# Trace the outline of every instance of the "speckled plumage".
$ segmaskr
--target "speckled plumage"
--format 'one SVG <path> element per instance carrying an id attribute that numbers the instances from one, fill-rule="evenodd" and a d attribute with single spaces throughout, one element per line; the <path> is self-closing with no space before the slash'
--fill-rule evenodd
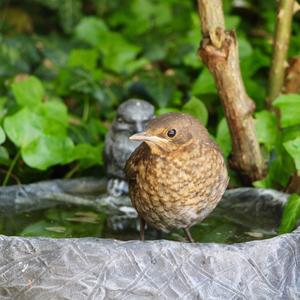
<path id="1" fill-rule="evenodd" d="M 166 231 L 176 228 L 188 228 L 198 221 L 202 221 L 215 207 L 221 198 L 228 184 L 227 172 L 223 157 L 218 147 L 209 136 L 207 130 L 196 120 L 188 115 L 177 113 L 169 113 L 150 122 L 145 131 L 146 135 L 159 137 L 158 142 L 145 141 L 134 151 L 127 162 L 125 170 L 129 184 L 129 190 L 132 203 L 141 217 L 151 226 Z M 173 138 L 167 138 L 167 131 L 174 128 L 178 134 Z"/>

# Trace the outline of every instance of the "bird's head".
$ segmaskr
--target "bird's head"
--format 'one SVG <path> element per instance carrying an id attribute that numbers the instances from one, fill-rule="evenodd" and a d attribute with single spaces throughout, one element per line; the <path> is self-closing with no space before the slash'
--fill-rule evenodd
<path id="1" fill-rule="evenodd" d="M 206 142 L 210 141 L 209 135 L 205 127 L 194 118 L 184 113 L 168 113 L 150 121 L 143 132 L 135 134 L 130 137 L 131 140 L 142 141 L 146 143 L 154 153 L 160 154 L 172 152 L 183 148 L 184 147 L 191 147 L 194 145 L 198 145 L 202 142 Z"/>

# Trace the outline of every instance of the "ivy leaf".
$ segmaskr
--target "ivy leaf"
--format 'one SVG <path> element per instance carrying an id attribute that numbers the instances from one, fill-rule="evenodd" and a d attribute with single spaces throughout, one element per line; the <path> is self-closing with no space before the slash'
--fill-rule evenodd
<path id="1" fill-rule="evenodd" d="M 300 123 L 300 95 L 296 94 L 287 94 L 289 95 L 284 95 L 280 96 L 273 102 L 273 106 L 280 109 L 280 121 L 281 127 L 285 128 L 290 126 L 299 125 Z"/>
<path id="2" fill-rule="evenodd" d="M 210 94 L 216 94 L 217 91 L 216 88 L 215 82 L 213 77 L 209 71 L 208 69 L 204 69 L 193 84 L 192 87 L 192 93 L 193 95 Z"/>
<path id="3" fill-rule="evenodd" d="M 134 71 L 144 65 L 148 62 L 145 58 L 136 61 L 137 54 L 141 51 L 140 47 L 133 44 L 126 40 L 120 33 L 116 32 L 110 31 L 102 21 L 96 18 L 89 17 L 82 20 L 76 28 L 75 32 L 77 37 L 82 40 L 87 42 L 99 50 L 103 56 L 103 65 L 108 69 L 118 73 L 129 73 Z"/>
<path id="4" fill-rule="evenodd" d="M 206 107 L 201 100 L 195 97 L 192 97 L 182 108 L 182 112 L 187 113 L 199 120 L 204 126 L 206 126 L 208 119 L 208 112 Z"/>
<path id="5" fill-rule="evenodd" d="M 77 38 L 88 43 L 93 46 L 96 46 L 100 39 L 100 36 L 103 31 L 108 31 L 108 29 L 104 22 L 98 18 L 94 17 L 87 17 L 82 19 L 75 29 L 75 34 Z"/>
<path id="6" fill-rule="evenodd" d="M 42 135 L 43 122 L 43 118 L 26 107 L 25 107 L 15 114 L 11 116 L 6 117 L 4 120 L 4 128 L 7 135 L 12 142 L 19 147 L 24 147 L 31 143 L 34 140 L 38 138 Z"/>
<path id="7" fill-rule="evenodd" d="M 291 232 L 295 227 L 300 217 L 300 195 L 296 194 L 292 194 L 288 199 L 287 203 L 285 204 L 283 213 L 279 229 L 279 233 L 281 234 Z"/>
<path id="8" fill-rule="evenodd" d="M 240 37 L 238 38 L 239 50 L 239 55 L 241 59 L 242 59 L 246 57 L 250 57 L 248 56 L 252 55 L 253 51 L 252 47 L 248 40 L 242 37 Z"/>
<path id="9" fill-rule="evenodd" d="M 170 107 L 166 107 L 164 108 L 160 108 L 156 110 L 156 115 L 160 116 L 160 115 L 172 112 L 179 112 L 179 110 L 175 108 Z"/>
<path id="10" fill-rule="evenodd" d="M 6 117 L 4 121 L 4 128 L 9 138 L 19 147 L 24 147 L 26 146 L 36 139 L 45 135 L 54 135 L 62 137 L 66 136 L 66 131 L 68 123 L 68 118 L 66 106 L 61 102 L 56 100 L 40 104 L 32 109 L 25 107 L 17 112 L 16 114 Z"/>
<path id="11" fill-rule="evenodd" d="M 93 146 L 89 144 L 86 144 L 82 143 L 84 144 L 79 144 L 74 147 L 72 154 L 72 160 L 83 160 L 84 162 L 84 166 L 87 167 L 93 165 L 101 165 L 103 164 L 103 160 L 102 155 L 104 144 L 102 143 L 96 146 Z"/>
<path id="12" fill-rule="evenodd" d="M 152 98 L 155 103 L 161 108 L 167 107 L 171 101 L 174 96 L 176 90 L 176 86 L 173 78 L 168 76 L 164 76 L 161 72 L 156 71 L 144 73 L 140 76 L 139 84 L 141 84 L 142 89 L 145 90 L 147 96 Z"/>
<path id="13" fill-rule="evenodd" d="M 0 146 L 0 164 L 6 165 L 10 165 L 9 164 L 10 161 L 8 152 L 6 148 L 2 146 Z"/>
<path id="14" fill-rule="evenodd" d="M 21 149 L 22 157 L 27 165 L 34 168 L 41 170 L 45 170 L 51 166 L 58 164 L 62 164 L 69 163 L 72 159 L 71 154 L 74 147 L 73 143 L 71 139 L 67 137 L 63 138 L 55 136 L 44 136 L 33 141 Z"/>
<path id="15" fill-rule="evenodd" d="M 0 146 L 3 142 L 4 143 L 6 136 L 5 138 L 5 134 L 1 126 L 0 127 Z"/>
<path id="16" fill-rule="evenodd" d="M 253 186 L 260 188 L 272 188 L 281 189 L 287 185 L 290 178 L 291 174 L 295 172 L 295 167 L 291 157 L 289 156 L 284 147 L 280 142 L 275 148 L 272 154 L 267 177 L 262 180 L 253 182 Z"/>
<path id="17" fill-rule="evenodd" d="M 225 26 L 227 30 L 236 29 L 239 25 L 241 21 L 241 18 L 238 16 L 232 15 L 229 15 L 225 16 Z"/>
<path id="18" fill-rule="evenodd" d="M 274 115 L 270 112 L 265 110 L 255 114 L 255 118 L 256 134 L 259 142 L 265 145 L 268 151 L 272 151 L 271 150 L 275 145 L 276 141 L 278 137 L 278 133 L 276 125 L 276 119 Z"/>
<path id="19" fill-rule="evenodd" d="M 219 122 L 217 129 L 216 140 L 220 147 L 225 157 L 228 157 L 232 150 L 232 143 L 230 134 L 227 123 L 225 118 L 221 118 L 223 119 Z"/>
<path id="20" fill-rule="evenodd" d="M 45 103 L 41 103 L 30 109 L 26 106 L 13 115 L 6 117 L 4 121 L 4 127 L 7 134 L 11 141 L 19 147 L 21 148 L 21 155 L 26 164 L 36 169 L 44 170 L 55 164 L 62 164 L 70 162 L 72 158 L 71 154 L 74 146 L 72 140 L 67 137 L 68 116 L 66 107 L 61 101 L 53 100 Z"/>
<path id="21" fill-rule="evenodd" d="M 34 110 L 35 113 L 43 118 L 42 128 L 41 129 L 44 134 L 48 134 L 61 135 L 66 136 L 66 129 L 68 125 L 68 113 L 66 105 L 62 101 L 58 99 L 54 99 L 36 107 Z"/>
<path id="22" fill-rule="evenodd" d="M 12 85 L 12 91 L 17 102 L 19 106 L 22 106 L 33 107 L 41 102 L 45 94 L 44 88 L 40 80 L 34 76 L 30 76 L 24 80 L 15 82 Z"/>
<path id="23" fill-rule="evenodd" d="M 293 159 L 298 173 L 300 173 L 300 137 L 297 138 L 289 141 L 288 141 L 283 144 L 286 150 L 290 155 Z"/>
<path id="24" fill-rule="evenodd" d="M 91 72 L 95 70 L 97 63 L 98 55 L 99 57 L 98 52 L 94 49 L 74 49 L 70 52 L 69 56 L 69 60 L 68 62 L 69 66 L 74 67 L 81 67 Z"/>
<path id="25" fill-rule="evenodd" d="M 118 73 L 129 72 L 128 65 L 131 63 L 133 63 L 138 53 L 140 52 L 141 48 L 132 44 L 126 40 L 124 38 L 121 34 L 114 32 L 106 31 L 101 33 L 99 42 L 97 46 L 103 55 L 103 65 L 107 68 Z M 142 65 L 148 61 L 142 60 Z M 122 51 L 119 50 L 122 49 Z"/>

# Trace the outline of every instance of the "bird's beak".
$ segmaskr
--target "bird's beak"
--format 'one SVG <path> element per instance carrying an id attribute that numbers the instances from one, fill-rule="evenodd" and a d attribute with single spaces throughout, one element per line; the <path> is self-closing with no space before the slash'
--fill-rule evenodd
<path id="1" fill-rule="evenodd" d="M 165 139 L 155 136 L 148 135 L 146 132 L 140 132 L 142 133 L 137 133 L 129 137 L 130 140 L 140 141 L 149 142 L 158 143 L 167 141 Z"/>

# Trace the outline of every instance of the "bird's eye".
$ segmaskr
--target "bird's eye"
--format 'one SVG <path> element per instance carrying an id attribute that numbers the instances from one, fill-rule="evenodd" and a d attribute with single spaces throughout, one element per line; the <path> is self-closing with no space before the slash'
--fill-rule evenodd
<path id="1" fill-rule="evenodd" d="M 176 134 L 176 130 L 175 129 L 171 129 L 167 132 L 167 136 L 171 138 L 173 138 Z"/>

